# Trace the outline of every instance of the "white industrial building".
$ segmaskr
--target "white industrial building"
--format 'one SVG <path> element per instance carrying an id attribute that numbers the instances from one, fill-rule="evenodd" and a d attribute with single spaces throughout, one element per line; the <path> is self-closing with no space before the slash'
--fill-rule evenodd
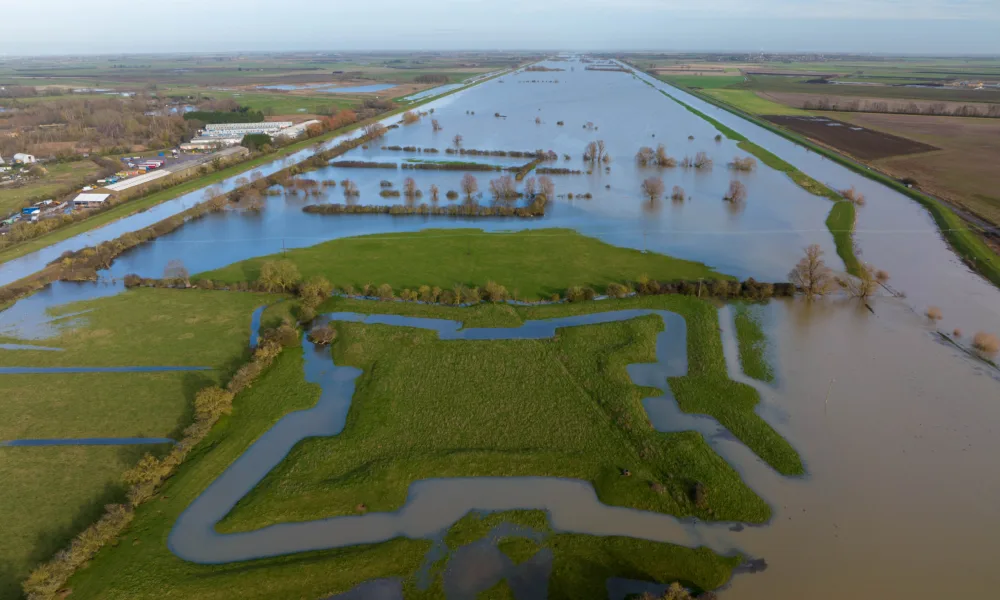
<path id="1" fill-rule="evenodd" d="M 73 206 L 79 208 L 95 208 L 103 206 L 106 201 L 111 195 L 107 193 L 80 193 L 73 201 Z"/>
<path id="2" fill-rule="evenodd" d="M 292 126 L 293 122 L 260 122 L 256 123 L 238 123 L 212 124 L 206 125 L 203 135 L 205 137 L 240 137 L 251 134 L 274 134 L 281 130 Z"/>
<path id="3" fill-rule="evenodd" d="M 13 154 L 13 163 L 28 164 L 36 163 L 36 157 L 33 155 L 21 153 Z"/>
<path id="4" fill-rule="evenodd" d="M 172 174 L 169 170 L 159 169 L 149 173 L 125 179 L 113 184 L 105 186 L 105 188 L 114 192 L 119 192 Z"/>
<path id="5" fill-rule="evenodd" d="M 311 120 L 285 128 L 273 134 L 271 134 L 272 138 L 285 137 L 289 137 L 293 138 L 305 133 L 309 126 L 321 123 L 317 120 Z"/>

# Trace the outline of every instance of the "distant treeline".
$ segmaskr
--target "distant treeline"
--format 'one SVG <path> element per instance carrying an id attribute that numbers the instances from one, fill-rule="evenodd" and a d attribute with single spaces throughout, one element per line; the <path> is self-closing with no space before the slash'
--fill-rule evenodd
<path id="1" fill-rule="evenodd" d="M 975 103 L 963 104 L 941 102 L 923 103 L 886 100 L 846 99 L 824 97 L 814 100 L 806 100 L 802 102 L 802 108 L 808 110 L 832 111 L 837 112 L 860 112 L 965 117 L 1000 118 L 1000 104 Z"/>
<path id="2" fill-rule="evenodd" d="M 230 123 L 255 123 L 264 121 L 264 114 L 260 111 L 252 111 L 247 107 L 241 107 L 234 111 L 194 111 L 184 114 L 183 118 L 186 120 L 193 120 L 205 123 L 217 124 Z"/>

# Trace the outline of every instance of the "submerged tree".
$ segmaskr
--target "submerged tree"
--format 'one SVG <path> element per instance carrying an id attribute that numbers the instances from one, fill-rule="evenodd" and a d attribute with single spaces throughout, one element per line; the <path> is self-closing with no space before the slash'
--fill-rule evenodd
<path id="1" fill-rule="evenodd" d="M 355 197 L 360 195 L 360 191 L 356 183 L 349 179 L 346 179 L 341 182 L 342 190 L 345 199 Z"/>
<path id="2" fill-rule="evenodd" d="M 490 192 L 495 201 L 509 201 L 517 197 L 516 185 L 513 177 L 509 175 L 504 175 L 490 181 Z"/>
<path id="3" fill-rule="evenodd" d="M 416 181 L 411 177 L 409 177 L 404 180 L 403 188 L 403 192 L 406 197 L 411 198 L 416 196 L 417 190 Z"/>
<path id="4" fill-rule="evenodd" d="M 467 197 L 471 199 L 472 195 L 478 191 L 478 180 L 470 173 L 466 173 L 461 180 L 461 188 Z"/>
<path id="5" fill-rule="evenodd" d="M 179 259 L 172 259 L 167 264 L 164 269 L 163 275 L 165 279 L 182 280 L 187 281 L 189 278 L 189 273 L 183 262 Z"/>
<path id="6" fill-rule="evenodd" d="M 724 200 L 733 203 L 739 203 L 744 201 L 747 196 L 746 186 L 741 182 L 737 180 L 732 180 L 729 187 L 728 191 L 724 197 Z"/>
<path id="7" fill-rule="evenodd" d="M 857 277 L 847 277 L 836 280 L 838 283 L 850 296 L 864 300 L 874 295 L 880 282 L 879 274 L 873 266 L 869 264 L 862 264 Z M 883 272 L 886 280 L 889 276 Z"/>
<path id="8" fill-rule="evenodd" d="M 676 202 L 681 202 L 686 199 L 686 195 L 684 190 L 681 186 L 675 185 L 672 190 L 671 199 Z"/>
<path id="9" fill-rule="evenodd" d="M 459 134 L 456 134 L 453 139 L 453 143 L 456 148 L 460 148 L 463 142 L 463 136 Z"/>
<path id="10" fill-rule="evenodd" d="M 429 190 L 431 198 L 432 203 L 437 203 L 439 200 L 439 187 L 435 184 L 431 184 Z"/>
<path id="11" fill-rule="evenodd" d="M 677 160 L 667 155 L 665 147 L 663 144 L 658 144 L 655 155 L 656 163 L 659 167 L 668 168 L 672 168 L 676 166 Z"/>
<path id="12" fill-rule="evenodd" d="M 442 130 L 443 129 L 437 119 L 432 119 L 431 124 L 432 122 L 432 128 L 434 132 L 437 132 Z"/>
<path id="13" fill-rule="evenodd" d="M 524 194 L 526 197 L 531 198 L 535 196 L 537 187 L 536 185 L 536 181 L 534 177 L 529 177 L 525 179 L 523 184 Z"/>
<path id="14" fill-rule="evenodd" d="M 365 125 L 363 129 L 364 135 L 372 140 L 381 138 L 387 133 L 387 129 L 383 124 L 376 122 Z"/>
<path id="15" fill-rule="evenodd" d="M 649 198 L 650 201 L 654 201 L 658 199 L 663 195 L 665 186 L 661 178 L 655 177 L 649 177 L 642 182 L 641 188 L 644 195 Z"/>
<path id="16" fill-rule="evenodd" d="M 640 148 L 636 155 L 636 161 L 639 166 L 645 167 L 657 164 L 657 157 L 655 152 L 651 147 L 645 146 Z"/>
<path id="17" fill-rule="evenodd" d="M 810 298 L 827 294 L 832 288 L 834 281 L 832 270 L 826 266 L 822 258 L 824 253 L 818 244 L 812 244 L 805 249 L 805 255 L 789 274 L 789 281 L 794 285 L 805 295 Z"/>
<path id="18" fill-rule="evenodd" d="M 538 179 L 539 194 L 540 193 L 550 200 L 555 196 L 555 185 L 553 180 L 546 175 L 541 175 Z"/>

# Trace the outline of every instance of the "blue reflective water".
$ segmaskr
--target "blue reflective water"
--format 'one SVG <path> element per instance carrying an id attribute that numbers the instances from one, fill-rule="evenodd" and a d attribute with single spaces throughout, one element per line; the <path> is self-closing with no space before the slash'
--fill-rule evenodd
<path id="1" fill-rule="evenodd" d="M 0 446 L 17 447 L 75 446 L 108 446 L 174 444 L 175 440 L 168 438 L 64 438 L 62 439 L 28 439 L 0 441 Z"/>

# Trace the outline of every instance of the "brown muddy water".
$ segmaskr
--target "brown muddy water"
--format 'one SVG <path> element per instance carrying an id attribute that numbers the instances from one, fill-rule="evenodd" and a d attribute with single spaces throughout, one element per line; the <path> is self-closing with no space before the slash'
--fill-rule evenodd
<path id="1" fill-rule="evenodd" d="M 788 422 L 778 427 L 803 455 L 810 476 L 802 481 L 747 474 L 754 487 L 776 510 L 770 526 L 744 529 L 733 538 L 748 552 L 766 559 L 769 567 L 764 573 L 736 577 L 721 597 L 742 600 L 839 600 L 846 597 L 927 598 L 989 598 L 1000 583 L 992 552 L 1000 531 L 1000 384 L 996 372 L 970 361 L 952 346 L 935 341 L 925 320 L 909 311 L 901 300 L 878 299 L 875 315 L 852 301 L 772 302 L 768 329 L 774 343 L 778 384 L 764 399 L 784 413 Z"/>

